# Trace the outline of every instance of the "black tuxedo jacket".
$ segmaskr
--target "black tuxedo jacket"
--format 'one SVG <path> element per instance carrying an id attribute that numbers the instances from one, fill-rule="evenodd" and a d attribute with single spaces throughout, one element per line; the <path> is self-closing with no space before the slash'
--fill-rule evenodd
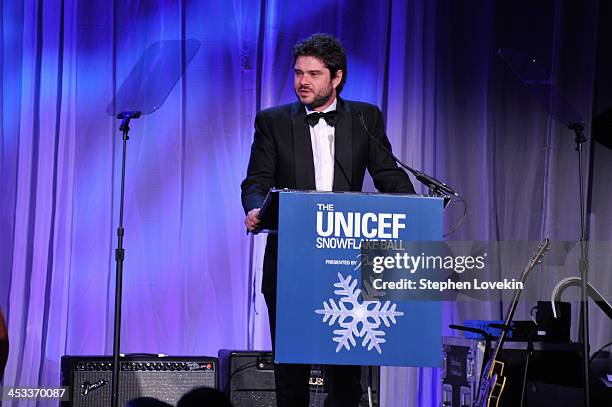
<path id="1" fill-rule="evenodd" d="M 243 206 L 246 213 L 255 208 L 260 208 L 270 187 L 309 190 L 316 190 L 313 156 L 309 126 L 306 120 L 306 109 L 300 102 L 297 102 L 264 110 L 258 113 L 255 120 L 255 133 L 246 177 L 241 185 Z M 359 120 L 358 113 L 362 112 L 367 126 L 372 135 L 390 149 L 390 144 L 384 130 L 384 122 L 380 110 L 375 106 L 368 103 L 349 101 L 338 98 L 337 103 L 338 118 L 335 126 L 335 156 L 333 191 L 361 191 L 366 167 L 372 177 L 376 188 L 381 192 L 414 193 L 414 189 L 407 175 L 386 152 L 369 139 Z M 262 289 L 262 293 L 273 295 L 276 291 L 277 236 L 270 233 L 264 257 Z"/>

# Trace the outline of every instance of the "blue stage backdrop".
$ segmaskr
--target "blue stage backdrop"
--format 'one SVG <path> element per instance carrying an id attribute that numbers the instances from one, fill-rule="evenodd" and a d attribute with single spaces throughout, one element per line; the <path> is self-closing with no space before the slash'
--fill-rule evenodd
<path id="1" fill-rule="evenodd" d="M 273 105 L 293 101 L 291 47 L 297 40 L 320 30 L 340 37 L 348 51 L 348 81 L 341 96 L 375 103 L 383 110 L 394 151 L 409 164 L 441 178 L 461 192 L 468 203 L 468 218 L 452 239 L 540 239 L 543 234 L 566 240 L 578 238 L 576 158 L 572 134 L 546 115 L 495 53 L 498 46 L 521 49 L 536 57 L 586 120 L 588 133 L 592 115 L 610 106 L 610 89 L 596 86 L 609 83 L 598 70 L 610 47 L 597 53 L 597 27 L 610 26 L 598 0 L 563 1 L 341 0 L 313 0 L 303 4 L 277 0 L 123 0 L 23 0 L 2 2 L 1 8 L 0 261 L 0 307 L 8 318 L 11 349 L 4 386 L 54 386 L 59 384 L 59 360 L 63 354 L 102 354 L 111 352 L 114 285 L 113 253 L 116 243 L 121 143 L 117 121 L 105 113 L 107 104 L 145 48 L 158 40 L 195 38 L 202 43 L 199 51 L 164 105 L 156 113 L 133 122 L 128 148 L 122 352 L 215 355 L 220 348 L 244 349 L 253 345 L 252 317 L 266 312 L 256 307 L 251 253 L 257 250 L 244 230 L 239 185 L 245 174 L 256 111 Z M 385 406 L 438 406 L 438 369 L 384 369 L 381 395 Z M 609 175 L 612 168 L 612 152 L 598 145 L 588 145 L 589 191 L 589 231 L 591 239 L 608 240 L 612 237 Z M 489 316 L 498 319 L 505 307 L 444 305 L 446 323 Z M 592 310 L 592 346 L 608 342 L 612 332 L 596 310 Z M 612 274 L 593 271 L 592 282 L 611 286 Z M 447 227 L 461 216 L 460 206 L 447 210 Z"/>

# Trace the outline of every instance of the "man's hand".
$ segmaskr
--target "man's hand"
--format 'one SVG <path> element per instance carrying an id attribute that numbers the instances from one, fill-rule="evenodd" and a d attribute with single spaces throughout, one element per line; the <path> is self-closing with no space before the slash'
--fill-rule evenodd
<path id="1" fill-rule="evenodd" d="M 260 222 L 259 216 L 260 208 L 256 208 L 251 210 L 250 210 L 245 218 L 245 224 L 247 228 L 250 232 L 253 232 L 258 226 Z"/>

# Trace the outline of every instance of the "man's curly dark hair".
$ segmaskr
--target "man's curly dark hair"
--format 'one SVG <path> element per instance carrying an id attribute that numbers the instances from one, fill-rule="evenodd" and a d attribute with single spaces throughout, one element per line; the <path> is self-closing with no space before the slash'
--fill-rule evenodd
<path id="1" fill-rule="evenodd" d="M 343 74 L 340 84 L 336 88 L 337 94 L 340 94 L 347 77 L 346 54 L 345 50 L 339 40 L 331 35 L 322 33 L 316 33 L 296 44 L 293 49 L 293 65 L 299 56 L 310 56 L 319 58 L 330 71 L 331 78 L 335 77 L 339 69 Z"/>

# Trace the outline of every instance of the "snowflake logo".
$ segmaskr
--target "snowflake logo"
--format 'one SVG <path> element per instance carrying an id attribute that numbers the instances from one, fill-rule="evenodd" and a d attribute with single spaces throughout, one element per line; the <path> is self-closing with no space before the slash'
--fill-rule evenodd
<path id="1" fill-rule="evenodd" d="M 339 281 L 333 285 L 337 288 L 333 293 L 342 297 L 337 303 L 333 298 L 323 302 L 323 309 L 319 309 L 314 312 L 323 315 L 323 323 L 327 322 L 330 327 L 337 321 L 340 328 L 333 331 L 334 336 L 333 341 L 338 342 L 336 352 L 340 351 L 343 347 L 348 350 L 357 346 L 356 338 L 363 338 L 361 345 L 369 351 L 375 348 L 379 354 L 383 354 L 380 344 L 387 342 L 384 338 L 385 332 L 379 329 L 382 322 L 387 327 L 391 327 L 391 323 L 396 324 L 396 317 L 404 315 L 404 313 L 396 310 L 396 305 L 387 300 L 383 305 L 380 301 L 365 301 L 361 295 L 361 289 L 356 289 L 357 279 L 353 279 L 350 275 L 345 278 L 338 272 Z"/>

